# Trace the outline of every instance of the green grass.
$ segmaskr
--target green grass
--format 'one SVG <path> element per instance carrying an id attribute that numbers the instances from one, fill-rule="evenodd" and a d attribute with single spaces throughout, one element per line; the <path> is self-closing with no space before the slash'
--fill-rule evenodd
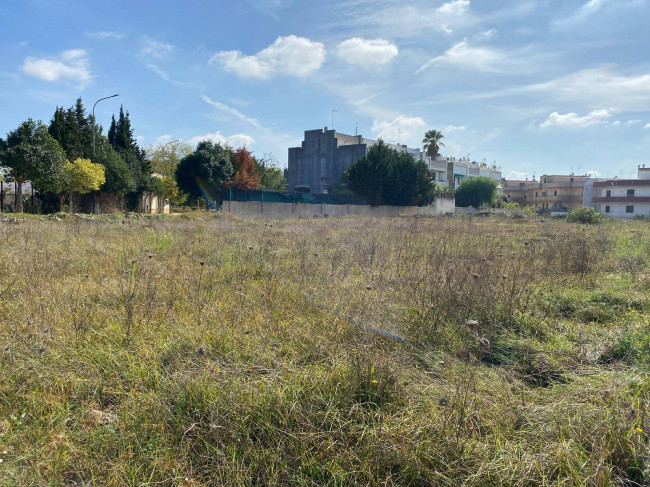
<path id="1" fill-rule="evenodd" d="M 195 485 L 328 485 L 569 486 L 646 485 L 648 481 L 650 318 L 650 229 L 645 222 L 609 222 L 593 227 L 558 221 L 455 218 L 378 220 L 358 218 L 258 222 L 204 214 L 176 217 L 33 218 L 15 223 L 0 221 L 0 485 Z"/>

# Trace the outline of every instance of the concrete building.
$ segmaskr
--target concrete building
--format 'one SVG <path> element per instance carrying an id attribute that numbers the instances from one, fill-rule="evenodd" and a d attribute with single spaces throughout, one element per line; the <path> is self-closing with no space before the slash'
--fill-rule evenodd
<path id="1" fill-rule="evenodd" d="M 443 157 L 439 156 L 435 162 L 429 161 L 430 169 L 436 171 L 439 163 L 443 164 L 444 170 L 440 172 L 440 176 L 437 180 L 440 184 L 449 186 L 455 189 L 465 178 L 480 177 L 487 177 L 496 181 L 499 194 L 502 194 L 502 186 L 501 171 L 499 167 L 482 162 L 471 161 L 468 157 L 457 158 L 453 157 Z"/>
<path id="2" fill-rule="evenodd" d="M 335 191 L 345 170 L 366 154 L 369 149 L 379 141 L 357 135 L 348 135 L 326 128 L 306 131 L 301 147 L 289 148 L 286 174 L 289 189 L 315 193 L 321 193 Z M 434 161 L 419 149 L 410 148 L 405 145 L 386 144 L 391 148 L 401 152 L 407 152 L 417 159 L 423 159 L 434 174 L 438 185 L 455 187 L 466 177 L 488 176 L 498 182 L 500 190 L 501 174 L 498 168 L 481 163 L 473 162 L 466 158 L 459 159 L 440 156 Z"/>
<path id="3" fill-rule="evenodd" d="M 591 178 L 585 182 L 586 190 L 584 196 L 583 204 L 594 208 L 599 212 L 614 218 L 631 218 L 635 216 L 643 216 L 650 217 L 650 169 L 644 166 L 638 166 L 638 179 L 613 179 Z"/>
<path id="4" fill-rule="evenodd" d="M 510 180 L 502 179 L 503 195 L 508 198 L 508 201 L 517 203 L 523 206 L 528 206 L 533 204 L 531 200 L 531 189 L 538 188 L 539 184 L 538 180 Z"/>
<path id="5" fill-rule="evenodd" d="M 527 181 L 515 180 L 505 181 L 503 193 L 510 201 L 529 206 L 533 206 L 539 210 L 548 210 L 561 212 L 575 209 L 583 204 L 583 197 L 585 176 L 580 176 L 572 175 L 542 175 L 538 181 Z"/>

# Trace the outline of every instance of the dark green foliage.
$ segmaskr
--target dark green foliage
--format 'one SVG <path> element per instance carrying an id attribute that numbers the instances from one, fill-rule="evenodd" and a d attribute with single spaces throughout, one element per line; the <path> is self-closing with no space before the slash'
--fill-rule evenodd
<path id="1" fill-rule="evenodd" d="M 138 208 L 142 194 L 148 191 L 151 183 L 151 178 L 152 168 L 150 162 L 146 156 L 145 151 L 139 147 L 133 135 L 128 111 L 125 113 L 121 106 L 118 121 L 113 117 L 108 134 L 108 141 L 111 146 L 126 163 L 134 183 L 133 188 L 127 196 L 127 205 L 129 209 L 134 210 Z"/>
<path id="2" fill-rule="evenodd" d="M 190 200 L 198 200 L 203 197 L 202 188 L 207 191 L 209 197 L 220 194 L 223 188 L 223 184 L 233 176 L 234 171 L 231 159 L 231 152 L 226 148 L 208 141 L 199 143 L 195 151 L 182 159 L 176 169 L 176 180 L 180 189 L 189 195 Z"/>
<path id="3" fill-rule="evenodd" d="M 481 177 L 469 178 L 463 180 L 456 190 L 455 194 L 456 200 L 456 205 L 460 207 L 470 207 L 479 208 L 484 206 L 491 207 L 495 202 L 497 198 L 497 182 L 488 177 L 482 176 Z"/>
<path id="4" fill-rule="evenodd" d="M 148 189 L 148 191 L 154 195 L 161 197 L 165 195 L 166 191 L 165 186 L 161 178 L 155 177 L 151 177 Z"/>
<path id="5" fill-rule="evenodd" d="M 378 144 L 372 147 L 364 157 L 360 159 L 345 172 L 343 179 L 351 191 L 364 198 L 373 206 L 382 204 L 402 206 L 415 205 L 422 206 L 430 203 L 434 197 L 435 188 L 433 184 L 431 175 L 425 162 L 421 160 L 417 160 L 407 153 L 400 153 L 388 147 L 381 139 Z"/>
<path id="6" fill-rule="evenodd" d="M 594 208 L 582 206 L 570 211 L 569 211 L 567 219 L 568 221 L 588 224 L 596 224 L 600 223 L 604 221 L 606 217 L 602 214 L 597 212 Z"/>
<path id="7" fill-rule="evenodd" d="M 287 181 L 281 168 L 277 167 L 277 161 L 270 155 L 265 154 L 263 158 L 254 158 L 257 172 L 261 176 L 260 187 L 263 189 L 279 191 L 284 191 L 287 186 Z"/>
<path id="8" fill-rule="evenodd" d="M 61 107 L 57 107 L 49 126 L 48 130 L 51 136 L 58 141 L 65 152 L 68 160 L 72 161 L 81 158 L 91 159 L 92 155 L 92 138 L 93 130 L 95 130 L 97 136 L 101 131 L 101 129 L 93 125 L 92 117 L 87 117 L 81 98 L 78 98 L 74 107 L 71 107 L 65 110 Z"/>
<path id="9" fill-rule="evenodd" d="M 437 130 L 430 130 L 426 132 L 422 142 L 423 144 L 423 150 L 426 152 L 428 156 L 435 160 L 439 152 L 439 148 L 445 146 L 442 140 L 445 136 Z"/>
<path id="10" fill-rule="evenodd" d="M 21 187 L 23 182 L 30 180 L 35 187 L 48 192 L 60 193 L 63 189 L 65 178 L 63 167 L 66 161 L 65 153 L 57 141 L 51 137 L 45 125 L 41 122 L 35 122 L 31 119 L 21 124 L 17 129 L 7 134 L 7 148 L 3 155 L 3 159 L 0 164 L 9 168 L 12 179 L 18 183 L 17 202 L 16 212 L 22 212 L 22 196 Z"/>
<path id="11" fill-rule="evenodd" d="M 148 171 L 146 157 L 143 161 L 138 157 L 144 153 L 131 140 L 132 132 L 128 115 L 120 111 L 120 126 L 113 116 L 109 138 L 102 134 L 102 127 L 94 124 L 93 116 L 87 116 L 81 98 L 78 98 L 74 107 L 65 110 L 61 108 L 57 108 L 50 123 L 49 132 L 61 145 L 70 161 L 80 158 L 92 159 L 105 167 L 106 181 L 100 191 L 117 194 L 124 194 L 138 190 L 135 177 L 145 188 L 149 181 L 148 175 L 143 178 L 142 173 Z M 141 191 L 131 198 L 136 208 Z M 93 130 L 95 150 L 93 150 Z M 121 135 L 117 137 L 118 128 Z"/>
<path id="12" fill-rule="evenodd" d="M 135 184 L 128 167 L 126 163 L 111 147 L 107 147 L 104 151 L 98 152 L 97 157 L 97 162 L 101 163 L 104 167 L 106 180 L 100 191 L 117 194 L 124 194 L 134 190 Z"/>

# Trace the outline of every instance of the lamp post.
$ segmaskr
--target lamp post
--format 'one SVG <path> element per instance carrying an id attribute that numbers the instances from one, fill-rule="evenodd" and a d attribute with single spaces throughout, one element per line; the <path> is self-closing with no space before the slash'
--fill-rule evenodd
<path id="1" fill-rule="evenodd" d="M 100 101 L 119 96 L 119 94 L 115 94 L 110 96 L 98 99 L 93 105 L 92 114 L 93 125 L 92 130 L 92 151 L 93 149 L 92 157 L 94 163 L 95 161 L 95 141 L 96 137 L 95 132 L 96 132 L 95 127 L 96 127 L 95 116 L 95 107 Z M 93 214 L 95 214 L 96 210 L 95 197 L 95 193 L 93 190 L 92 194 L 92 198 Z"/>

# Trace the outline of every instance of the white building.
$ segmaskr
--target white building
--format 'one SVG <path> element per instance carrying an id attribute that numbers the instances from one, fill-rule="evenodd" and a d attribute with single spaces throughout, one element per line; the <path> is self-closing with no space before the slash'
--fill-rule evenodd
<path id="1" fill-rule="evenodd" d="M 638 167 L 638 179 L 603 179 L 589 178 L 585 180 L 584 205 L 595 208 L 599 212 L 614 218 L 632 218 L 636 216 L 643 216 L 650 217 L 650 168 L 646 168 L 645 164 Z"/>

